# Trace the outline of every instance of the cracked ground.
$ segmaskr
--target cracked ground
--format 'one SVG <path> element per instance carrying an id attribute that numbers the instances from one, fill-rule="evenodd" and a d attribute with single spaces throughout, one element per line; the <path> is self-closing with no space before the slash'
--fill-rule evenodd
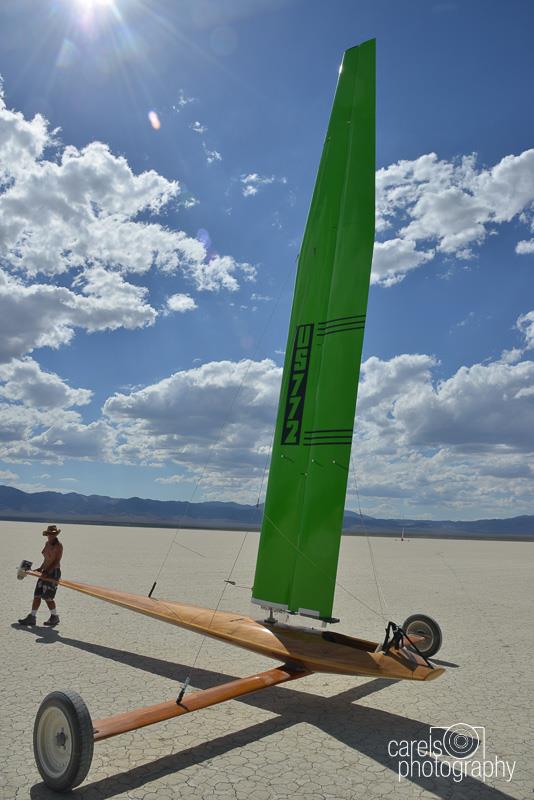
<path id="1" fill-rule="evenodd" d="M 343 537 L 335 611 L 342 621 L 334 630 L 379 641 L 384 630 L 377 581 L 383 594 L 383 615 L 399 622 L 414 611 L 432 615 L 443 627 L 444 644 L 436 659 L 448 668 L 439 680 L 426 684 L 319 674 L 95 744 L 93 764 L 85 782 L 71 794 L 71 798 L 141 800 L 223 800 L 377 800 L 388 797 L 454 800 L 522 800 L 533 797 L 532 715 L 533 610 L 532 543 L 446 540 L 397 540 L 385 538 Z M 35 714 L 44 695 L 56 689 L 74 689 L 84 698 L 93 719 L 174 698 L 188 675 L 192 692 L 275 666 L 275 662 L 61 588 L 56 595 L 62 623 L 52 632 L 41 625 L 48 615 L 41 608 L 36 628 L 24 629 L 13 623 L 29 611 L 34 579 L 15 580 L 15 568 L 23 558 L 38 562 L 42 545 L 39 522 L 0 522 L 3 545 L 2 603 L 1 766 L 0 798 L 46 800 L 59 797 L 42 783 L 32 755 L 32 731 Z M 180 531 L 159 579 L 153 596 L 228 610 L 261 617 L 261 611 L 249 603 L 258 535 L 249 533 L 232 577 L 238 586 L 225 585 L 244 533 Z M 140 594 L 148 593 L 174 534 L 173 530 L 63 525 L 63 577 Z M 413 775 L 399 780 L 399 760 L 387 752 L 391 740 L 426 740 L 432 727 L 447 727 L 461 722 L 485 727 L 486 758 L 516 761 L 512 780 L 493 776 L 487 778 Z M 374 578 L 370 547 L 377 567 Z"/>

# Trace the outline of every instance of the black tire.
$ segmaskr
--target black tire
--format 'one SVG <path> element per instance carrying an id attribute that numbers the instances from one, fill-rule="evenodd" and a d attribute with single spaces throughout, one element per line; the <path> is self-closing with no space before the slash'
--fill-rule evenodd
<path id="1" fill-rule="evenodd" d="M 94 739 L 92 721 L 88 710 L 82 698 L 75 691 L 66 690 L 52 692 L 45 697 L 38 710 L 34 724 L 33 739 L 34 755 L 38 770 L 47 786 L 57 791 L 68 791 L 82 782 L 88 773 L 93 755 Z"/>
<path id="2" fill-rule="evenodd" d="M 402 627 L 407 636 L 414 634 L 424 636 L 424 640 L 417 641 L 415 644 L 420 653 L 427 658 L 431 658 L 440 650 L 443 638 L 441 629 L 437 622 L 432 618 L 423 614 L 413 614 L 405 620 Z"/>

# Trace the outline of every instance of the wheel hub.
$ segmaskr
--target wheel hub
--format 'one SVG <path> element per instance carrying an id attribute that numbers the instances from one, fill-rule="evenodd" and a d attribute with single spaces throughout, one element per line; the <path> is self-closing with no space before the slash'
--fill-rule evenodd
<path id="1" fill-rule="evenodd" d="M 422 621 L 417 621 L 409 625 L 406 631 L 408 635 L 414 634 L 422 638 L 421 639 L 418 644 L 419 650 L 426 651 L 430 647 L 434 640 L 433 632 L 429 625 Z"/>
<path id="2" fill-rule="evenodd" d="M 39 721 L 36 743 L 40 760 L 48 774 L 54 778 L 60 777 L 65 771 L 70 763 L 72 752 L 72 739 L 68 719 L 60 708 L 52 707 L 46 710 Z"/>
<path id="3" fill-rule="evenodd" d="M 66 748 L 67 737 L 63 729 L 63 727 L 56 735 L 56 743 L 58 747 Z"/>

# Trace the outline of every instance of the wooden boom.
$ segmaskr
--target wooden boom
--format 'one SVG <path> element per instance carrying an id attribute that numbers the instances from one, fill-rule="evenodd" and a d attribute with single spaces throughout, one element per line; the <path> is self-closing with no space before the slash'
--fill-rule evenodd
<path id="1" fill-rule="evenodd" d="M 94 736 L 94 741 L 98 741 L 156 723 L 189 713 L 272 686 L 307 676 L 309 672 L 283 666 L 207 689 L 189 694 L 179 703 L 173 700 L 147 707 L 141 708 L 93 722 Z"/>
<path id="2" fill-rule="evenodd" d="M 53 582 L 60 585 L 168 623 L 232 644 L 296 667 L 307 672 L 317 672 L 367 676 L 394 679 L 433 680 L 443 673 L 445 669 L 431 666 L 419 655 L 406 648 L 391 648 L 384 653 L 378 643 L 329 631 L 300 628 L 278 623 L 274 624 L 262 623 L 239 613 L 225 612 L 142 596 L 61 579 Z M 40 573 L 31 570 L 30 575 L 41 577 Z"/>

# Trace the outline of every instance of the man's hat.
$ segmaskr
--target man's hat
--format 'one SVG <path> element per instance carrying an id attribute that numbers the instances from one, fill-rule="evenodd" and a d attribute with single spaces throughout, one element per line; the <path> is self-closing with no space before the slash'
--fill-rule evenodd
<path id="1" fill-rule="evenodd" d="M 52 535 L 56 535 L 56 536 L 62 531 L 54 524 L 52 524 L 47 527 L 47 529 L 43 531 L 42 535 L 45 536 Z"/>

